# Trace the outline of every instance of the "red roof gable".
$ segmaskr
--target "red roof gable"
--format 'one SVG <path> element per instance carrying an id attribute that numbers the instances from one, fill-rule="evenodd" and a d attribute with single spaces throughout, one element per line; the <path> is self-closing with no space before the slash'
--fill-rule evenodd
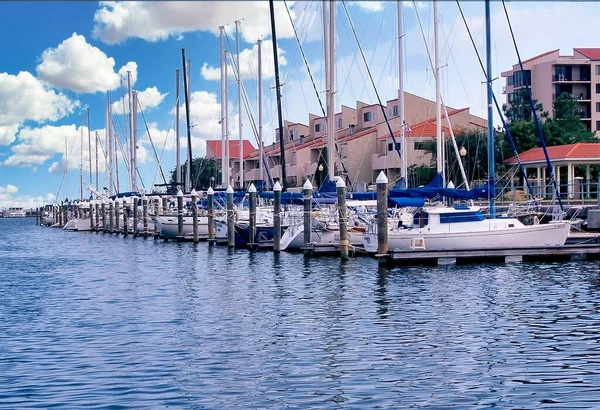
<path id="1" fill-rule="evenodd" d="M 436 127 L 436 121 L 435 117 L 431 118 L 411 126 L 405 131 L 405 137 L 435 137 L 437 132 Z M 448 116 L 452 116 L 465 111 L 469 108 L 463 108 L 461 109 L 456 109 L 448 112 Z M 445 135 L 448 136 L 450 135 L 450 131 L 448 127 L 442 125 L 442 130 Z M 388 134 L 383 136 L 379 137 L 379 139 L 385 139 L 391 136 Z M 460 131 L 456 129 L 452 129 L 455 134 Z M 444 113 L 442 119 L 446 118 Z"/>
<path id="2" fill-rule="evenodd" d="M 559 52 L 560 49 L 554 49 L 556 50 L 551 50 L 546 52 L 522 61 L 523 64 L 533 61 L 537 59 L 553 53 L 558 52 Z"/>
<path id="3" fill-rule="evenodd" d="M 600 60 L 600 48 L 574 48 L 574 52 L 575 51 L 583 55 L 591 60 Z"/>
<path id="4" fill-rule="evenodd" d="M 216 158 L 221 158 L 222 154 L 221 147 L 222 149 L 222 145 L 220 140 L 207 140 L 207 146 L 212 152 Z M 229 140 L 229 153 L 230 159 L 239 159 L 239 140 Z M 255 149 L 251 142 L 248 140 L 243 140 L 243 155 L 246 159 Z"/>
<path id="5" fill-rule="evenodd" d="M 574 144 L 547 147 L 548 153 L 551 160 L 582 159 L 600 159 L 600 143 L 578 143 Z M 533 148 L 519 155 L 519 157 L 522 163 L 533 162 L 545 162 L 545 157 L 542 148 Z M 508 164 L 516 164 L 517 162 L 516 157 L 511 157 L 504 162 Z"/>

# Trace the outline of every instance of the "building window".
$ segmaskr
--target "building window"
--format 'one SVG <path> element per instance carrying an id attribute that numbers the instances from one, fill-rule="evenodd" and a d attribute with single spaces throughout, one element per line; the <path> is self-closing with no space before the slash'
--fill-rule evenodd
<path id="1" fill-rule="evenodd" d="M 512 75 L 507 77 L 507 86 L 512 86 L 513 84 L 513 77 Z"/>
<path id="2" fill-rule="evenodd" d="M 342 118 L 338 118 L 340 119 L 337 119 L 336 124 L 337 124 L 337 128 L 340 129 L 342 128 L 343 124 Z"/>
<path id="3" fill-rule="evenodd" d="M 305 142 L 305 137 L 304 135 L 300 135 L 300 143 L 302 146 Z"/>
<path id="4" fill-rule="evenodd" d="M 508 102 L 511 103 L 513 99 L 514 95 L 513 93 L 508 93 Z"/>
<path id="5" fill-rule="evenodd" d="M 289 140 L 292 141 L 295 139 L 296 131 L 297 130 L 290 130 L 289 135 Z"/>
<path id="6" fill-rule="evenodd" d="M 388 143 L 388 151 L 399 150 L 400 150 L 400 143 L 396 142 L 394 147 L 394 143 Z"/>
<path id="7" fill-rule="evenodd" d="M 600 121 L 596 121 L 596 131 L 600 131 Z"/>
<path id="8" fill-rule="evenodd" d="M 596 86 L 596 93 L 600 94 L 600 83 L 597 83 Z"/>
<path id="9" fill-rule="evenodd" d="M 513 77 L 514 87 L 519 87 L 532 84 L 531 83 L 531 71 L 529 70 L 525 70 L 521 71 L 518 71 L 513 74 Z"/>
<path id="10" fill-rule="evenodd" d="M 321 127 L 322 124 L 320 123 L 316 123 L 314 128 L 316 133 L 321 132 L 322 128 Z"/>
<path id="11" fill-rule="evenodd" d="M 364 123 L 365 122 L 369 122 L 375 119 L 375 116 L 373 112 L 365 112 L 363 116 Z"/>
<path id="12" fill-rule="evenodd" d="M 596 65 L 595 67 L 595 71 L 596 75 L 600 75 L 600 65 Z"/>
<path id="13" fill-rule="evenodd" d="M 597 102 L 596 105 L 596 112 L 600 112 L 600 102 Z"/>
<path id="14" fill-rule="evenodd" d="M 424 150 L 425 148 L 425 144 L 421 141 L 415 141 L 413 146 L 414 148 L 414 150 Z"/>
<path id="15" fill-rule="evenodd" d="M 355 133 L 355 126 L 357 125 L 353 124 L 350 124 L 349 126 L 349 130 L 348 135 L 354 135 Z"/>

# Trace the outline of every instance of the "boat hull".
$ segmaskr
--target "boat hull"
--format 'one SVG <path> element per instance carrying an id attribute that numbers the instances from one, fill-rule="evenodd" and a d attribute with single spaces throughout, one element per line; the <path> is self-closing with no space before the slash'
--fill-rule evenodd
<path id="1" fill-rule="evenodd" d="M 152 218 L 160 236 L 167 239 L 173 239 L 178 237 L 178 216 L 168 216 L 160 215 Z M 193 216 L 183 216 L 183 237 L 193 237 Z M 198 233 L 200 238 L 204 239 L 208 237 L 208 217 L 198 217 Z"/>

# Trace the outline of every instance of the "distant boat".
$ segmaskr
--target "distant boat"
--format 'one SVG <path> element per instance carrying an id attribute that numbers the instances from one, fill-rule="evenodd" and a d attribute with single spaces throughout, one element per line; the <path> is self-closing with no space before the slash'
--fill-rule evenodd
<path id="1" fill-rule="evenodd" d="M 3 217 L 8 218 L 20 218 L 25 217 L 27 216 L 25 210 L 21 207 L 10 207 L 9 209 L 4 212 Z"/>

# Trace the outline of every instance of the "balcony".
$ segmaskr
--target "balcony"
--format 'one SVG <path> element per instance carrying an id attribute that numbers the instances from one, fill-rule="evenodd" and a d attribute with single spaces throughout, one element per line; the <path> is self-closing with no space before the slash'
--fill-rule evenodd
<path id="1" fill-rule="evenodd" d="M 275 179 L 276 178 L 281 179 L 282 175 L 282 169 L 281 165 L 276 165 L 270 168 L 271 177 Z"/>
<path id="2" fill-rule="evenodd" d="M 507 92 L 507 86 L 503 86 L 502 89 L 502 94 L 506 94 Z"/>
<path id="3" fill-rule="evenodd" d="M 587 103 L 591 102 L 590 96 L 587 95 L 583 93 L 576 94 L 570 93 L 573 99 L 577 101 L 579 103 Z M 552 100 L 555 101 L 557 96 L 554 92 L 552 95 Z"/>
<path id="4" fill-rule="evenodd" d="M 555 83 L 589 83 L 591 80 L 589 76 L 583 75 L 579 75 L 553 74 L 552 77 L 552 82 Z"/>
<path id="5" fill-rule="evenodd" d="M 379 170 L 395 168 L 400 168 L 401 164 L 400 163 L 400 158 L 394 150 L 393 152 L 389 152 L 385 154 L 372 154 L 372 170 Z"/>
<path id="6" fill-rule="evenodd" d="M 245 173 L 245 180 L 248 181 L 255 181 L 260 180 L 260 172 L 259 168 L 254 168 L 246 172 Z M 266 171 L 264 174 L 266 179 Z"/>

